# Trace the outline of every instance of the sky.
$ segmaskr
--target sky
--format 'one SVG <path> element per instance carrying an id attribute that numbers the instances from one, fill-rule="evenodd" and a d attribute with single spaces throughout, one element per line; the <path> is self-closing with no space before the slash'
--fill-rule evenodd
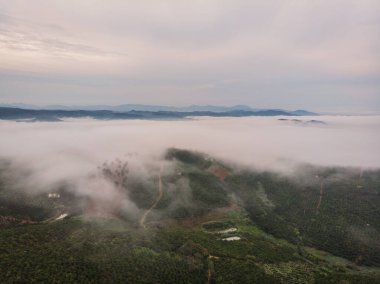
<path id="1" fill-rule="evenodd" d="M 195 104 L 230 105 L 243 104 L 259 108 L 305 109 L 329 113 L 380 113 L 380 2 L 376 0 L 315 0 L 311 1 L 293 0 L 195 0 L 191 1 L 175 0 L 141 0 L 137 1 L 119 0 L 0 0 L 0 103 L 21 103 L 43 105 L 53 104 L 80 105 L 100 104 L 113 105 L 132 103 L 180 106 Z"/>

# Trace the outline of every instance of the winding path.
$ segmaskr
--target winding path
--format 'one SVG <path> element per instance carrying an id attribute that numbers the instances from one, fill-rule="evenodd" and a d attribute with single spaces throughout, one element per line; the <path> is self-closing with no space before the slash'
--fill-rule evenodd
<path id="1" fill-rule="evenodd" d="M 146 228 L 145 223 L 145 221 L 148 215 L 151 211 L 153 209 L 154 209 L 161 199 L 163 195 L 162 177 L 163 169 L 163 165 L 161 162 L 160 168 L 158 186 L 159 194 L 156 200 L 149 209 L 145 211 L 141 218 L 139 223 L 140 225 L 140 227 Z"/>
<path id="2" fill-rule="evenodd" d="M 319 199 L 316 210 L 317 210 L 317 214 L 318 213 L 322 200 L 322 199 L 324 192 L 324 181 L 322 178 L 320 185 L 320 190 Z"/>

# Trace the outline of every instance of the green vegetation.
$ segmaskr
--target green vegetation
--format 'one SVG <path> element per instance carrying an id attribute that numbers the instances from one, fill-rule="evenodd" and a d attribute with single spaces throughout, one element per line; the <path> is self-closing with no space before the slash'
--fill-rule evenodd
<path id="1" fill-rule="evenodd" d="M 111 168 L 106 168 L 108 177 L 122 177 L 116 185 L 122 194 L 135 205 L 138 211 L 132 216 L 119 208 L 110 208 L 107 214 L 93 216 L 87 212 L 96 209 L 96 200 L 75 197 L 63 186 L 53 192 L 60 193 L 60 198 L 49 198 L 46 193 L 32 195 L 11 188 L 12 183 L 4 175 L 0 176 L 0 283 L 380 283 L 380 234 L 380 171 L 366 171 L 359 175 L 357 169 L 323 168 L 305 167 L 298 174 L 291 177 L 269 172 L 257 172 L 250 170 L 236 170 L 201 154 L 182 150 L 170 149 L 166 157 L 173 162 L 173 169 L 162 176 L 163 196 L 147 218 L 146 228 L 139 225 L 138 219 L 157 199 L 158 171 L 146 178 L 115 175 Z M 70 216 L 61 220 L 53 220 L 64 211 Z M 224 168 L 223 178 L 217 175 L 218 166 Z M 214 171 L 207 170 L 212 166 Z"/>
<path id="2" fill-rule="evenodd" d="M 211 158 L 200 153 L 184 150 L 172 148 L 167 151 L 165 158 L 169 160 L 173 160 L 174 159 L 183 163 L 189 165 L 196 167 L 200 169 L 205 169 L 209 167 L 212 163 Z"/>
<path id="3" fill-rule="evenodd" d="M 228 242 L 224 241 L 217 235 L 204 232 L 200 229 L 188 229 L 176 226 L 166 226 L 159 229 L 138 229 L 118 220 L 81 220 L 77 218 L 71 218 L 58 222 L 14 227 L 0 231 L 0 270 L 3 283 L 49 283 L 53 282 L 64 283 L 100 283 L 121 282 L 144 283 L 206 283 L 208 278 L 208 268 L 212 265 L 212 280 L 218 283 L 251 283 L 254 279 L 261 283 L 293 283 L 296 278 L 301 283 L 335 283 L 334 280 L 364 281 L 371 279 L 374 284 L 380 275 L 378 270 L 361 270 L 354 264 L 348 261 L 341 265 L 324 261 L 334 257 L 326 254 L 322 257 L 318 251 L 304 259 L 297 253 L 297 246 L 267 234 L 252 224 L 242 220 L 231 219 L 227 221 L 237 226 L 242 240 Z"/>
<path id="4" fill-rule="evenodd" d="M 230 228 L 234 226 L 234 223 L 230 221 L 213 221 L 205 223 L 202 226 L 204 229 L 211 232 L 225 230 Z"/>
<path id="5" fill-rule="evenodd" d="M 242 204 L 248 212 L 252 220 L 266 231 L 278 237 L 286 239 L 296 244 L 301 244 L 318 248 L 349 259 L 359 264 L 380 265 L 380 212 L 379 208 L 380 200 L 380 172 L 366 172 L 361 179 L 350 171 L 342 169 L 327 169 L 320 175 L 321 169 L 314 169 L 315 175 L 309 175 L 307 184 L 286 177 L 268 173 L 261 173 L 241 172 L 229 177 L 226 181 L 240 198 Z M 260 199 L 260 186 L 265 189 L 266 194 L 274 206 L 269 206 Z M 321 195 L 321 185 L 323 191 Z"/>
<path id="6" fill-rule="evenodd" d="M 140 208 L 149 208 L 154 201 L 157 197 L 158 193 L 157 194 L 156 183 L 157 183 L 156 179 L 151 179 L 153 180 L 139 180 L 129 181 L 125 184 L 126 190 L 127 188 L 128 197 Z"/>
<path id="7" fill-rule="evenodd" d="M 187 258 L 168 251 L 156 251 L 151 248 L 151 241 L 148 236 L 141 234 L 134 229 L 129 229 L 120 224 L 117 228 L 112 228 L 115 224 L 84 223 L 78 220 L 66 220 L 59 223 L 24 226 L 12 229 L 2 230 L 0 234 L 0 247 L 3 248 L 0 253 L 0 275 L 2 275 L 2 283 L 49 283 L 53 282 L 64 283 L 155 283 L 159 282 L 180 283 L 187 283 L 191 282 L 202 283 L 204 272 L 201 267 L 191 266 Z"/>

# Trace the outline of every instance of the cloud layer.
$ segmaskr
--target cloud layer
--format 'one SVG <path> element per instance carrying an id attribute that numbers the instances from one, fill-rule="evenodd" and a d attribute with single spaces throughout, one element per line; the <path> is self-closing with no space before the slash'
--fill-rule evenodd
<path id="1" fill-rule="evenodd" d="M 215 118 L 204 118 L 182 121 L 142 121 L 138 120 L 100 121 L 88 119 L 70 120 L 63 122 L 43 122 L 31 123 L 0 121 L 0 131 L 2 135 L 0 142 L 0 156 L 31 167 L 42 175 L 44 180 L 48 181 L 67 176 L 73 177 L 86 175 L 104 162 L 119 159 L 126 159 L 131 161 L 160 159 L 167 148 L 174 147 L 200 151 L 237 163 L 263 168 L 275 168 L 286 161 L 331 166 L 380 167 L 380 155 L 378 146 L 380 142 L 380 117 L 339 117 L 319 116 L 317 120 L 323 120 L 326 124 L 309 124 L 290 121 L 282 121 L 275 117 Z"/>
<path id="2" fill-rule="evenodd" d="M 205 117 L 198 119 L 178 121 L 158 121 L 126 120 L 99 121 L 90 119 L 73 119 L 61 122 L 22 122 L 0 121 L 0 174 L 3 182 L 9 184 L 5 188 L 12 190 L 16 189 L 32 193 L 56 192 L 63 188 L 78 197 L 77 204 L 88 215 L 98 215 L 105 216 L 115 214 L 120 210 L 129 216 L 141 216 L 143 210 L 127 197 L 121 187 L 127 181 L 127 188 L 144 184 L 155 189 L 161 166 L 166 176 L 175 170 L 175 164 L 163 160 L 163 155 L 168 148 L 173 147 L 200 151 L 222 160 L 230 165 L 241 166 L 262 170 L 272 170 L 290 174 L 298 173 L 300 163 L 310 163 L 315 165 L 360 167 L 362 170 L 370 168 L 380 168 L 380 155 L 378 146 L 380 141 L 380 117 L 337 117 L 319 116 L 314 119 L 323 120 L 326 124 L 309 122 L 314 117 L 302 117 L 303 121 L 293 121 L 294 116 L 286 120 L 280 120 L 276 117 L 212 118 Z M 188 186 L 185 179 L 184 183 L 168 185 L 169 190 L 179 190 L 186 193 Z M 126 162 L 128 172 L 122 171 Z M 6 161 L 10 162 L 10 167 L 6 167 Z"/>

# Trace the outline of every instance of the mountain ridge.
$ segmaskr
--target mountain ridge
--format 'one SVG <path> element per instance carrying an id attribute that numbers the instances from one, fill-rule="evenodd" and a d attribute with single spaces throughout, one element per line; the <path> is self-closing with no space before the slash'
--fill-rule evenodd
<path id="1" fill-rule="evenodd" d="M 241 111 L 250 111 L 254 112 L 259 111 L 267 111 L 271 110 L 288 112 L 293 114 L 310 115 L 317 115 L 317 113 L 312 112 L 305 110 L 297 110 L 293 111 L 289 110 L 268 108 L 255 108 L 245 105 L 222 106 L 208 105 L 202 105 L 176 106 L 155 105 L 137 104 L 124 104 L 111 106 L 109 105 L 52 105 L 40 106 L 27 104 L 17 103 L 12 103 L 8 104 L 0 104 L 0 107 L 5 107 L 26 109 L 35 110 L 79 110 L 94 111 L 105 110 L 117 112 L 128 112 L 133 110 L 138 111 L 147 111 L 156 112 L 160 111 L 183 112 L 207 111 L 216 113 L 220 112 Z"/>
<path id="2" fill-rule="evenodd" d="M 294 113 L 281 110 L 259 110 L 255 111 L 241 110 L 232 110 L 223 112 L 203 111 L 154 111 L 132 110 L 124 112 L 107 110 L 63 110 L 58 109 L 54 110 L 40 109 L 29 109 L 9 107 L 0 107 L 0 119 L 11 120 L 49 121 L 58 121 L 64 118 L 79 118 L 88 117 L 96 119 L 103 119 L 107 120 L 114 119 L 143 119 L 160 120 L 183 119 L 190 117 L 202 116 L 219 117 L 237 117 L 260 116 L 300 116 L 300 114 L 294 114 Z"/>

